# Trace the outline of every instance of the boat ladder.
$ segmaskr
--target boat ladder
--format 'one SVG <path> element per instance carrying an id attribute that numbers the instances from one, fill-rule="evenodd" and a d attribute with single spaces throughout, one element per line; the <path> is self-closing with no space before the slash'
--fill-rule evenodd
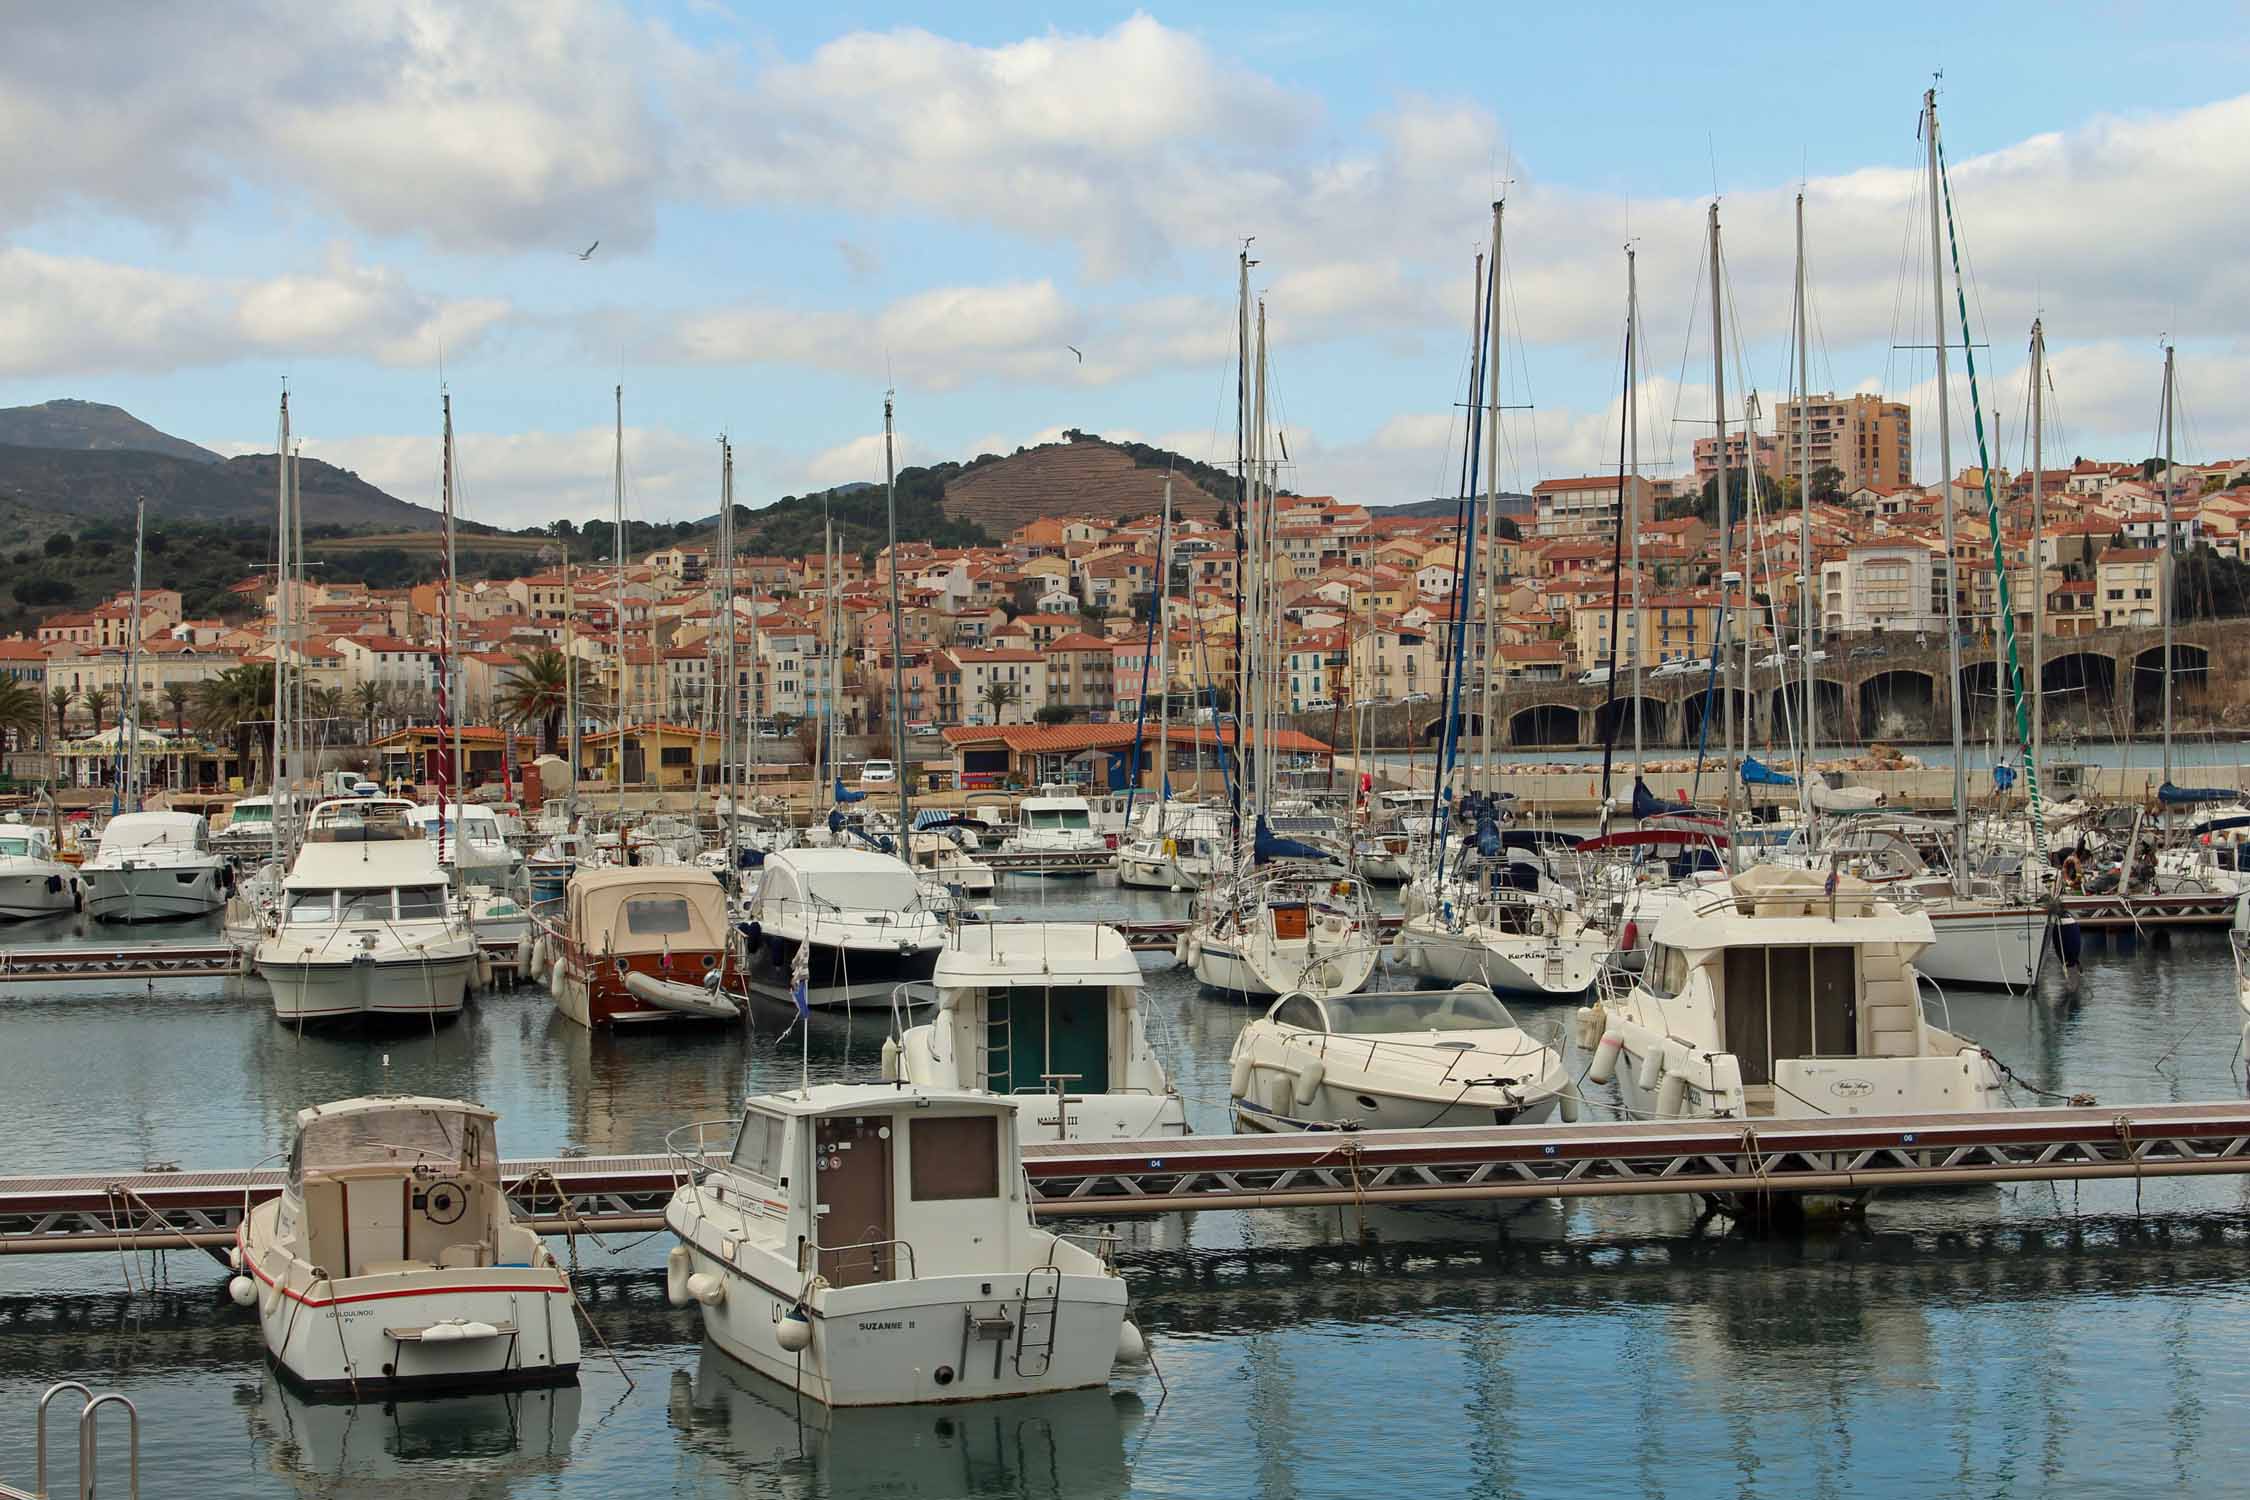
<path id="1" fill-rule="evenodd" d="M 1019 1331 L 1015 1348 L 1014 1369 L 1019 1378 L 1033 1379 L 1044 1377 L 1050 1368 L 1056 1338 L 1063 1278 L 1061 1270 L 1053 1265 L 1033 1267 L 1026 1275 L 1024 1292 L 1018 1323 Z"/>
<path id="2" fill-rule="evenodd" d="M 71 1390 L 84 1399 L 77 1421 L 79 1477 L 75 1492 L 82 1500 L 92 1500 L 97 1492 L 97 1434 L 99 1410 L 108 1405 L 122 1406 L 127 1413 L 129 1434 L 128 1500 L 139 1500 L 139 1421 L 137 1409 L 129 1398 L 118 1392 L 97 1394 L 80 1382 L 64 1381 L 50 1386 L 38 1401 L 35 1431 L 35 1489 L 26 1492 L 0 1482 L 0 1500 L 49 1500 L 47 1465 L 47 1419 L 49 1406 L 59 1394 Z"/>
<path id="3" fill-rule="evenodd" d="M 987 992 L 985 1026 L 984 1086 L 987 1091 L 1004 1095 L 1013 1092 L 1012 1053 L 1012 991 Z"/>

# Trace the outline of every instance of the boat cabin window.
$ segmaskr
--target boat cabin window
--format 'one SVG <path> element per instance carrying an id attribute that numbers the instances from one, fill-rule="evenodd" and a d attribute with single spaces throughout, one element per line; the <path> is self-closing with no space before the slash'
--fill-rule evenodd
<path id="1" fill-rule="evenodd" d="M 330 890 L 305 889 L 291 892 L 288 898 L 287 921 L 294 923 L 329 921 L 332 917 L 336 892 Z"/>
<path id="2" fill-rule="evenodd" d="M 421 1109 L 394 1109 L 313 1120 L 301 1131 L 292 1156 L 293 1175 L 375 1165 L 409 1167 L 418 1162 L 454 1164 L 470 1169 L 490 1160 L 490 1125 L 485 1120 Z"/>
<path id="3" fill-rule="evenodd" d="M 1684 951 L 1669 945 L 1654 942 L 1644 965 L 1643 987 L 1654 997 L 1670 998 L 1678 995 L 1685 986 L 1689 969 L 1688 957 Z"/>
<path id="4" fill-rule="evenodd" d="M 681 896 L 633 896 L 623 904 L 627 932 L 640 935 L 663 935 L 687 933 L 693 928 L 692 914 L 686 898 Z"/>
<path id="5" fill-rule="evenodd" d="M 31 851 L 29 836 L 0 836 L 0 856 L 10 856 L 21 857 L 29 855 Z"/>
<path id="6" fill-rule="evenodd" d="M 914 1202 L 995 1198 L 999 1192 L 999 1121 L 992 1115 L 911 1117 L 909 1127 L 909 1193 Z"/>
<path id="7" fill-rule="evenodd" d="M 730 1158 L 734 1167 L 758 1178 L 778 1184 L 784 1182 L 785 1176 L 782 1152 L 785 1122 L 782 1118 L 754 1110 L 747 1112 Z"/>
<path id="8" fill-rule="evenodd" d="M 398 914 L 402 919 L 441 917 L 445 912 L 445 892 L 443 886 L 402 887 L 398 893 Z"/>
<path id="9" fill-rule="evenodd" d="M 1360 995 L 1331 999 L 1325 1003 L 1331 1032 L 1341 1035 L 1365 1035 L 1411 1031 L 1450 1031 L 1509 1029 L 1517 1023 L 1493 994 L 1477 988 L 1394 995 Z"/>
<path id="10" fill-rule="evenodd" d="M 1026 812 L 1025 826 L 1034 830 L 1087 830 L 1091 827 L 1088 811 L 1081 809 L 1043 809 Z"/>
<path id="11" fill-rule="evenodd" d="M 1292 996 L 1274 1008 L 1273 1018 L 1279 1024 L 1316 1032 L 1328 1030 L 1320 1006 L 1305 996 Z"/>
<path id="12" fill-rule="evenodd" d="M 1724 957 L 1724 1030 L 1727 1049 L 1737 1056 L 1744 1084 L 1771 1084 L 1775 1058 L 1856 1056 L 1858 1052 L 1856 949 L 1848 945 L 1789 946 L 1729 948 Z"/>
<path id="13" fill-rule="evenodd" d="M 389 888 L 366 890 L 353 890 L 341 892 L 340 921 L 387 921 L 393 916 L 393 894 Z"/>
<path id="14" fill-rule="evenodd" d="M 810 877 L 811 904 L 838 910 L 904 910 L 918 904 L 920 891 L 919 881 L 911 869 L 899 864 L 894 868 L 853 872 L 818 872 Z"/>

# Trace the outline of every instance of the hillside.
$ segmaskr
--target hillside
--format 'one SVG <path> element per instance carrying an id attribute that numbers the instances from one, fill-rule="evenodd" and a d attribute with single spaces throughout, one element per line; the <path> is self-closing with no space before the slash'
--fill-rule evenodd
<path id="1" fill-rule="evenodd" d="M 215 464 L 223 461 L 219 454 L 160 431 L 118 407 L 66 397 L 28 406 L 0 408 L 0 445 L 82 451 L 136 451 L 151 452 L 198 463 Z"/>
<path id="2" fill-rule="evenodd" d="M 1451 518 L 1461 503 L 1456 497 L 1441 497 L 1422 501 L 1383 505 L 1371 505 L 1370 510 L 1378 516 L 1400 518 Z M 1501 500 L 1513 502 L 1527 511 L 1531 496 L 1502 491 Z"/>
<path id="3" fill-rule="evenodd" d="M 952 478 L 944 487 L 943 504 L 947 517 L 974 525 L 1002 540 L 1023 524 L 1048 516 L 1083 515 L 1122 519 L 1161 512 L 1168 461 L 1172 464 L 1174 514 L 1209 519 L 1218 516 L 1225 502 L 1204 485 L 1222 481 L 1218 471 L 1158 450 L 1105 442 L 1090 434 L 1073 434 L 1074 440 L 1021 450 L 1007 458 L 986 458 Z M 1231 497 L 1231 481 L 1223 492 Z"/>
<path id="4" fill-rule="evenodd" d="M 152 521 L 255 522 L 269 520 L 275 505 L 276 457 L 270 454 L 204 461 L 134 450 L 80 450 L 0 444 L 0 500 L 48 519 L 29 528 L 40 535 L 95 520 L 130 521 L 137 496 L 147 498 Z M 441 524 L 437 512 L 403 502 L 343 470 L 306 457 L 299 469 L 306 525 L 377 526 L 397 530 L 428 530 Z M 20 538 L 0 534 L 0 547 Z"/>

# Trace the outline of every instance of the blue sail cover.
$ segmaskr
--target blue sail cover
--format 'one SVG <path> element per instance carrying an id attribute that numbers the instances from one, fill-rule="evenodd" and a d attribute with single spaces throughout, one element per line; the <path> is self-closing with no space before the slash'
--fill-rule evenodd
<path id="1" fill-rule="evenodd" d="M 2240 794 L 2232 790 L 2220 788 L 2196 788 L 2180 787 L 2168 781 L 2161 785 L 2158 791 L 2158 802 L 2168 805 L 2180 805 L 2223 802 L 2237 798 Z"/>
<path id="2" fill-rule="evenodd" d="M 1992 768 L 1992 774 L 1995 789 L 1999 791 L 2009 790 L 2015 784 L 2016 774 L 2014 768 L 2003 763 L 1996 763 Z"/>
<path id="3" fill-rule="evenodd" d="M 1776 771 L 1753 757 L 1745 756 L 1741 765 L 1741 778 L 1746 785 L 1767 785 L 1783 787 L 1793 786 L 1797 783 L 1793 775 Z"/>
<path id="4" fill-rule="evenodd" d="M 1261 816 L 1256 822 L 1253 849 L 1255 863 L 1262 865 L 1277 859 L 1299 859 L 1325 861 L 1331 856 L 1319 848 L 1296 840 L 1282 838 L 1272 833 L 1265 819 Z"/>
<path id="5" fill-rule="evenodd" d="M 834 801 L 838 803 L 850 803 L 863 800 L 867 794 L 863 791 L 847 789 L 839 776 L 835 781 L 834 792 Z"/>
<path id="6" fill-rule="evenodd" d="M 1488 859 L 1497 857 L 1501 851 L 1501 841 L 1499 829 L 1493 817 L 1487 812 L 1478 818 L 1475 836 L 1477 853 Z"/>
<path id="7" fill-rule="evenodd" d="M 1690 812 L 1695 810 L 1690 803 L 1684 800 L 1673 802 L 1658 798 L 1648 790 L 1643 779 L 1636 776 L 1633 786 L 1632 814 L 1638 820 Z"/>

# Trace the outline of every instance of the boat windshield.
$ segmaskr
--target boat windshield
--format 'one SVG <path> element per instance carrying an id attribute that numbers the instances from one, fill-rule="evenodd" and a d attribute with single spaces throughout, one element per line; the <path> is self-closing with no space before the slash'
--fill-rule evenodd
<path id="1" fill-rule="evenodd" d="M 808 877 L 812 904 L 846 910 L 904 910 L 919 905 L 920 882 L 910 868 L 900 864 L 896 869 L 825 872 L 813 873 Z"/>
<path id="2" fill-rule="evenodd" d="M 313 1120 L 301 1131 L 291 1156 L 290 1181 L 297 1184 L 305 1176 L 364 1166 L 411 1166 L 417 1163 L 442 1163 L 472 1169 L 493 1160 L 490 1121 L 451 1112 L 423 1108 L 401 1107 Z"/>
<path id="3" fill-rule="evenodd" d="M 272 804 L 238 804 L 229 815 L 228 828 L 243 828 L 255 826 L 270 826 L 275 818 Z"/>
<path id="4" fill-rule="evenodd" d="M 24 857 L 31 853 L 31 841 L 27 836 L 0 836 L 0 856 Z"/>
<path id="5" fill-rule="evenodd" d="M 1026 812 L 1025 827 L 1036 830 L 1088 830 L 1091 826 L 1089 813 L 1081 809 L 1043 809 Z"/>
<path id="6" fill-rule="evenodd" d="M 1477 988 L 1452 990 L 1359 995 L 1325 1000 L 1330 1032 L 1342 1035 L 1374 1035 L 1383 1033 L 1514 1029 L 1517 1024 L 1508 1010 L 1491 992 Z"/>

